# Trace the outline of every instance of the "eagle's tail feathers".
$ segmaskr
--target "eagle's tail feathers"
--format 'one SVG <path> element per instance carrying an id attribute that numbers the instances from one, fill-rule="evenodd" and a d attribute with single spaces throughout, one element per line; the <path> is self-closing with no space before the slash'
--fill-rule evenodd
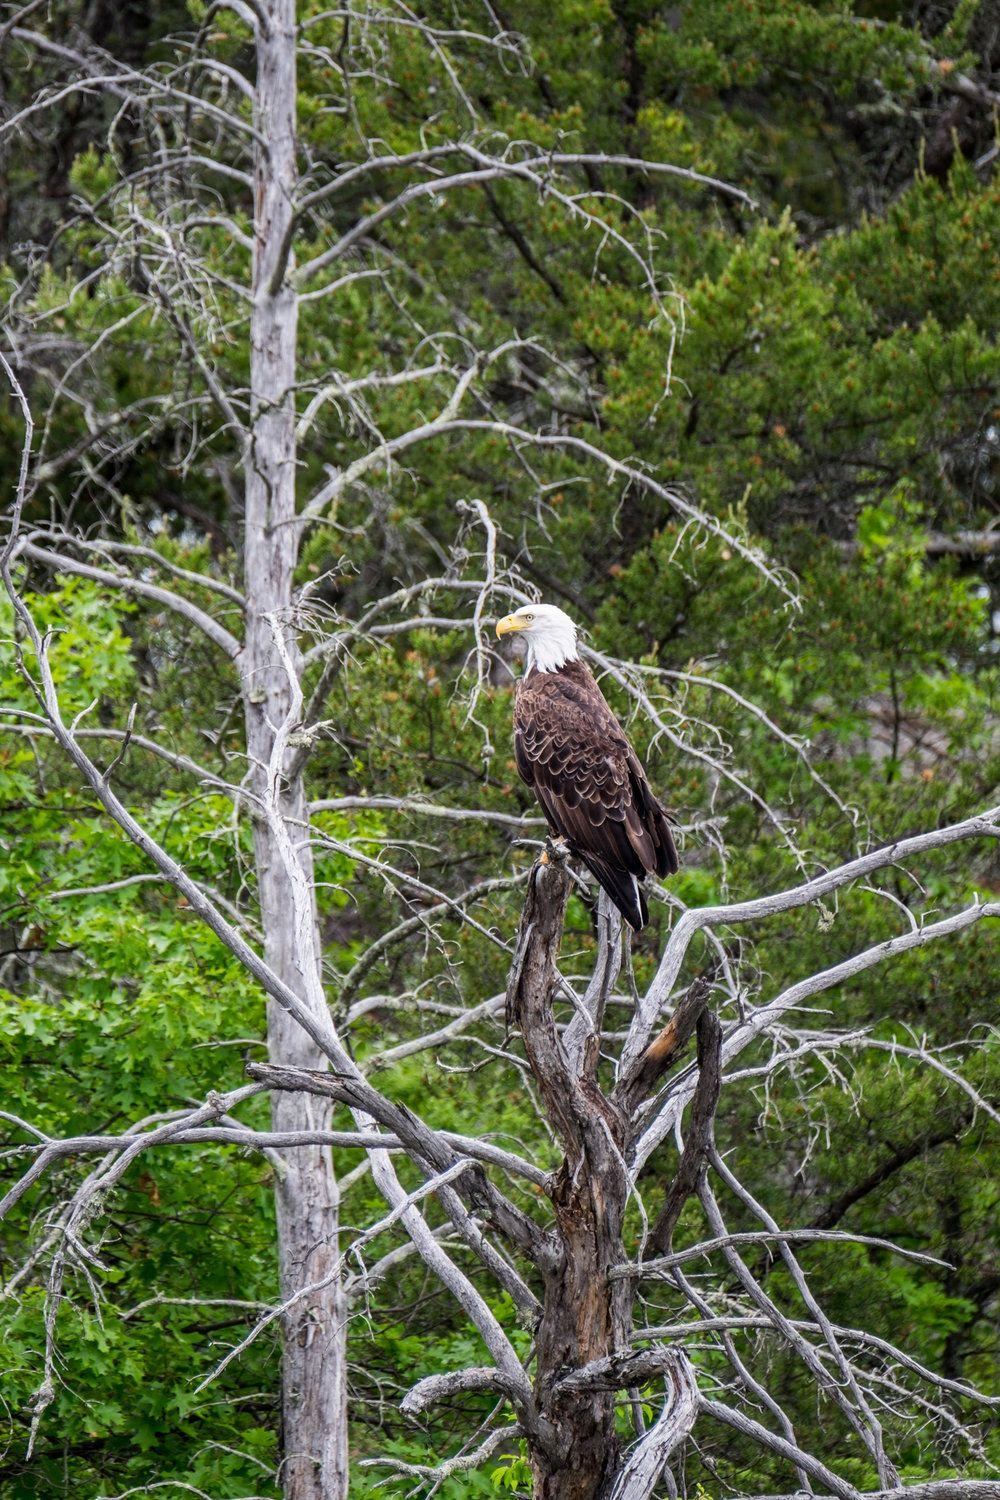
<path id="1" fill-rule="evenodd" d="M 634 877 L 637 897 L 641 919 L 641 926 L 645 926 L 648 922 L 649 916 L 648 904 L 644 888 L 644 883 Z"/>
<path id="2" fill-rule="evenodd" d="M 595 878 L 606 892 L 625 920 L 637 932 L 648 922 L 648 908 L 643 890 L 635 875 L 628 871 L 610 864 L 598 856 L 588 854 L 580 856 Z"/>

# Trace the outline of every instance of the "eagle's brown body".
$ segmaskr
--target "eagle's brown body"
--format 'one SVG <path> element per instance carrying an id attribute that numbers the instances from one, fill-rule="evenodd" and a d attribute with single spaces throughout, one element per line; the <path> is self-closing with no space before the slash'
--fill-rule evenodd
<path id="1" fill-rule="evenodd" d="M 641 882 L 648 873 L 663 877 L 678 870 L 678 858 L 665 811 L 653 793 L 640 762 L 588 667 L 577 658 L 552 671 L 528 670 L 517 686 L 514 720 L 515 757 L 519 774 L 537 795 L 553 833 L 562 837 L 588 868 L 633 928 L 639 930 L 649 917 Z"/>

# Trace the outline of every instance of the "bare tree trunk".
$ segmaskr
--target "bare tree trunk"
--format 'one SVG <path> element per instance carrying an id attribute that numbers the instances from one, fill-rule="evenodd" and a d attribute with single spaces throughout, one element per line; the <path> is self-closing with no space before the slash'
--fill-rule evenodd
<path id="1" fill-rule="evenodd" d="M 294 0 L 268 0 L 258 46 L 255 125 L 260 137 L 255 164 L 255 241 L 251 335 L 252 432 L 246 458 L 245 571 L 248 611 L 243 673 L 251 783 L 260 797 L 271 796 L 289 839 L 283 841 L 272 822 L 254 817 L 260 910 L 267 962 L 314 1010 L 324 1007 L 306 799 L 300 774 L 284 780 L 284 766 L 271 767 L 277 733 L 294 720 L 301 667 L 292 614 L 295 555 L 297 551 L 294 388 L 297 350 L 297 299 L 279 264 L 288 237 L 296 182 L 296 45 Z M 276 1192 L 282 1299 L 314 1286 L 283 1318 L 282 1479 L 286 1500 L 340 1500 L 347 1495 L 346 1388 L 346 1307 L 338 1274 L 339 1195 L 329 1149 L 318 1146 L 287 1151 Z M 288 1013 L 272 1001 L 268 1008 L 268 1049 L 271 1062 L 312 1070 L 325 1067 L 324 1055 Z M 332 1102 L 316 1095 L 275 1093 L 271 1114 L 276 1131 L 328 1131 Z"/>
<path id="2" fill-rule="evenodd" d="M 620 1448 L 615 1429 L 615 1389 L 607 1386 L 581 1392 L 560 1387 L 565 1373 L 630 1350 L 632 1292 L 625 1281 L 611 1279 L 610 1272 L 623 1258 L 622 1232 L 628 1185 L 622 1153 L 624 1122 L 600 1090 L 596 1076 L 603 1001 L 596 999 L 591 1036 L 581 1047 L 579 1070 L 573 1065 L 554 1022 L 552 999 L 557 980 L 555 967 L 569 887 L 566 875 L 557 865 L 538 866 L 529 885 L 508 996 L 511 1019 L 519 1026 L 530 1065 L 567 1151 L 551 1192 L 560 1252 L 544 1270 L 543 1310 L 536 1337 L 536 1397 L 540 1414 L 558 1435 L 558 1452 L 532 1451 L 536 1500 L 590 1500 L 609 1491 L 620 1466 Z"/>
<path id="3" fill-rule="evenodd" d="M 558 1433 L 563 1451 L 555 1465 L 541 1454 L 534 1461 L 536 1500 L 590 1500 L 605 1492 L 620 1467 L 620 1451 L 615 1429 L 615 1391 L 611 1389 L 559 1393 L 557 1377 L 594 1361 L 629 1349 L 631 1336 L 630 1291 L 623 1281 L 610 1282 L 608 1274 L 621 1255 L 622 1197 L 617 1180 L 603 1183 L 593 1173 L 573 1168 L 567 1158 L 559 1172 L 553 1199 L 563 1254 L 545 1278 L 543 1313 L 537 1333 L 537 1395 L 540 1411 Z"/>

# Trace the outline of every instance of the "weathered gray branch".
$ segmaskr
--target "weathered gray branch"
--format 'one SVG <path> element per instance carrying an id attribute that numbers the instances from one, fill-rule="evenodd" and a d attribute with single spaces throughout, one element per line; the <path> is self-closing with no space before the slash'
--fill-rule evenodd
<path id="1" fill-rule="evenodd" d="M 675 1350 L 663 1370 L 666 1392 L 663 1408 L 656 1422 L 625 1456 L 625 1460 L 609 1491 L 609 1500 L 648 1500 L 652 1495 L 670 1456 L 692 1430 L 698 1413 L 699 1396 L 694 1371 L 687 1356 Z"/>
<path id="2" fill-rule="evenodd" d="M 671 1243 L 674 1230 L 687 1200 L 696 1191 L 713 1145 L 713 1123 L 721 1086 L 721 1026 L 712 1011 L 702 1010 L 697 1023 L 697 1053 L 698 1075 L 693 1095 L 684 1147 L 673 1179 L 668 1188 L 663 1206 L 649 1235 L 646 1252 L 651 1258 L 666 1253 Z"/>
<path id="3" fill-rule="evenodd" d="M 169 609 L 195 626 L 233 661 L 238 660 L 242 648 L 235 636 L 192 602 L 173 592 L 124 572 L 116 573 L 81 562 L 68 555 L 49 551 L 25 540 L 19 544 L 18 553 L 55 571 L 85 578 L 107 585 L 113 589 L 137 595 Z"/>

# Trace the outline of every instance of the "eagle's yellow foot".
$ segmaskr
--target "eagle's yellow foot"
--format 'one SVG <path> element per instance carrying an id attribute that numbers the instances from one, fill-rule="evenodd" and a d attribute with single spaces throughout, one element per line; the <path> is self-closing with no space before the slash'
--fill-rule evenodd
<path id="1" fill-rule="evenodd" d="M 553 839 L 552 837 L 546 837 L 545 847 L 540 857 L 540 864 L 545 865 L 552 863 L 562 863 L 567 857 L 569 853 L 568 843 L 562 838 Z"/>

